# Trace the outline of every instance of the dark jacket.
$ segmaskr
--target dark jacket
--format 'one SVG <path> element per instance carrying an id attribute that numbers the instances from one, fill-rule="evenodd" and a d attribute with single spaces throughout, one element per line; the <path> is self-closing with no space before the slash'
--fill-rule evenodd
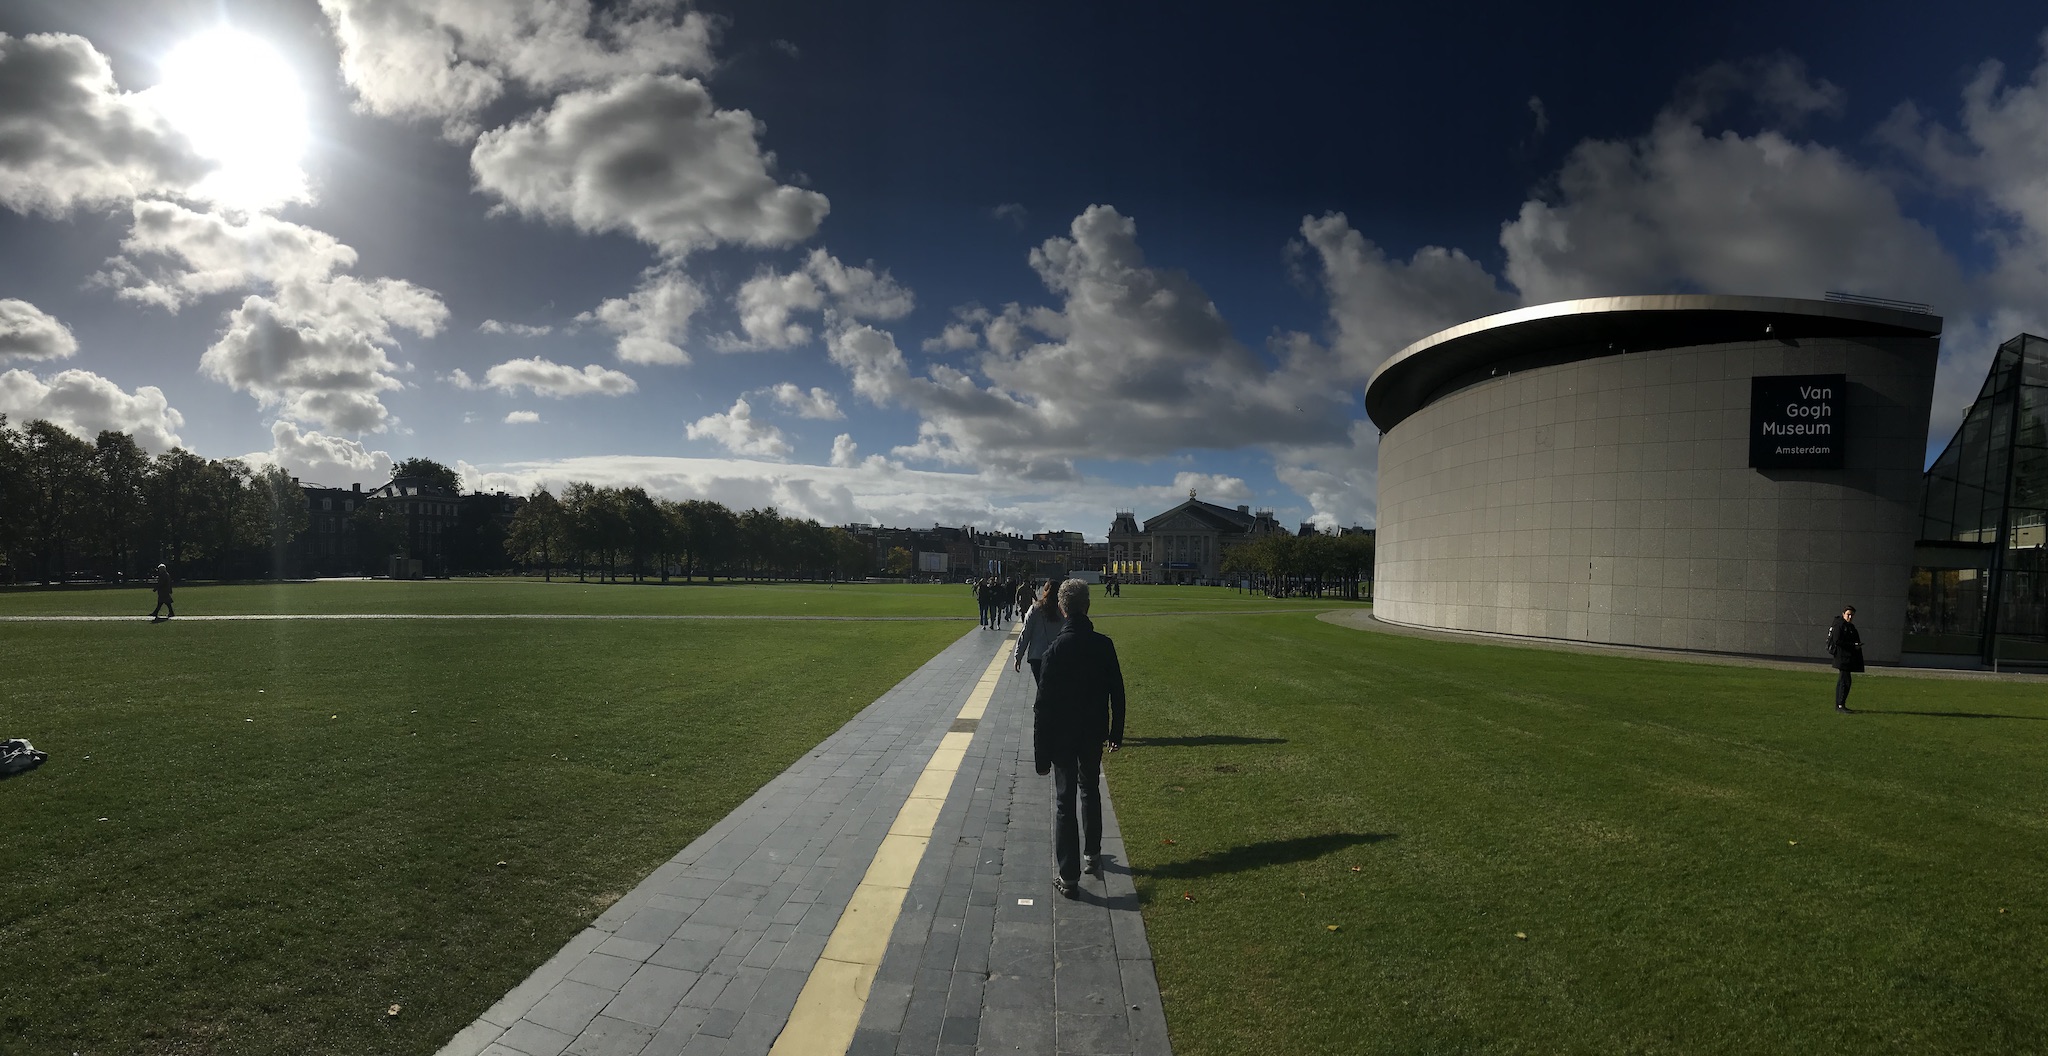
<path id="1" fill-rule="evenodd" d="M 173 583 L 169 572 L 159 572 L 155 578 L 154 585 L 156 596 L 162 600 L 167 601 L 173 596 Z"/>
<path id="2" fill-rule="evenodd" d="M 1827 650 L 1832 659 L 1832 666 L 1840 670 L 1852 672 L 1861 672 L 1865 670 L 1865 666 L 1860 635 L 1854 624 L 1837 616 L 1828 632 L 1827 641 Z"/>
<path id="3" fill-rule="evenodd" d="M 1070 618 L 1045 652 L 1041 666 L 1041 678 L 1034 704 L 1035 770 L 1041 774 L 1048 773 L 1055 758 L 1075 756 L 1090 751 L 1099 752 L 1104 742 L 1119 746 L 1123 741 L 1126 708 L 1125 687 L 1113 641 L 1095 630 L 1086 615 Z"/>

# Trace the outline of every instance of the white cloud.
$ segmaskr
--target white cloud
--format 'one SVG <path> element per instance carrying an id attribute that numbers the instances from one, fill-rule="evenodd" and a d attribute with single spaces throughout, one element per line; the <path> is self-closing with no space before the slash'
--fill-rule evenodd
<path id="1" fill-rule="evenodd" d="M 533 411 L 515 410 L 507 414 L 503 420 L 504 424 L 538 424 L 541 420 L 539 414 Z"/>
<path id="2" fill-rule="evenodd" d="M 121 298 L 157 305 L 173 312 L 203 296 L 249 286 L 317 282 L 355 265 L 357 253 L 330 234 L 258 213 L 239 221 L 211 213 L 201 213 L 161 199 L 132 202 L 133 223 L 121 245 L 124 255 L 108 261 L 108 270 L 95 277 L 100 283 L 116 286 Z M 160 266 L 147 274 L 139 258 L 171 258 L 176 267 Z"/>
<path id="3" fill-rule="evenodd" d="M 922 349 L 928 353 L 945 353 L 972 349 L 978 347 L 979 339 L 972 324 L 965 322 L 954 322 L 946 325 L 938 337 L 925 340 L 922 344 Z"/>
<path id="4" fill-rule="evenodd" d="M 742 397 L 725 413 L 705 416 L 686 427 L 686 435 L 691 440 L 706 439 L 714 440 L 736 455 L 781 459 L 788 457 L 793 449 L 778 428 L 751 418 L 751 407 Z"/>
<path id="5" fill-rule="evenodd" d="M 514 323 L 505 323 L 495 319 L 487 319 L 478 326 L 478 332 L 489 334 L 528 337 L 545 336 L 553 332 L 553 327 L 549 325 L 533 325 Z"/>
<path id="6" fill-rule="evenodd" d="M 643 0 L 598 8 L 588 0 L 320 0 L 341 47 L 343 79 L 357 92 L 360 107 L 382 116 L 440 120 L 451 139 L 474 135 L 479 114 L 512 85 L 543 93 L 570 86 L 596 84 L 634 74 L 711 69 L 712 19 L 674 0 Z"/>
<path id="7" fill-rule="evenodd" d="M 837 468 L 847 468 L 856 465 L 858 461 L 858 445 L 849 434 L 842 433 L 835 436 L 830 457 L 830 465 Z"/>
<path id="8" fill-rule="evenodd" d="M 1557 176 L 1554 196 L 1527 202 L 1501 232 L 1508 278 L 1530 304 L 1577 297 L 1684 290 L 1818 297 L 1832 288 L 1953 306 L 1964 299 L 1959 274 L 1932 231 L 1904 215 L 1888 181 L 1837 150 L 1768 129 L 1750 137 L 1731 132 L 1712 134 L 1678 112 L 1660 114 L 1649 133 L 1631 141 L 1586 140 L 1573 149 Z"/>
<path id="9" fill-rule="evenodd" d="M 838 420 L 845 417 L 831 394 L 821 387 L 812 387 L 808 392 L 793 383 L 783 382 L 773 386 L 769 390 L 778 405 L 786 409 L 795 411 L 801 419 Z"/>
<path id="10" fill-rule="evenodd" d="M 387 452 L 370 449 L 359 441 L 326 435 L 316 431 L 302 431 L 292 422 L 280 420 L 271 425 L 273 445 L 270 451 L 241 456 L 251 466 L 276 465 L 309 484 L 339 487 L 357 483 L 374 486 L 390 479 L 393 460 Z"/>
<path id="11" fill-rule="evenodd" d="M 539 357 L 512 360 L 492 366 L 486 372 L 483 385 L 510 394 L 524 387 L 535 395 L 557 398 L 588 395 L 619 396 L 637 391 L 637 383 L 629 375 L 593 364 L 579 370 Z M 461 377 L 454 379 L 459 388 L 480 388 L 458 369 L 454 374 Z"/>
<path id="12" fill-rule="evenodd" d="M 1018 231 L 1023 231 L 1028 219 L 1028 210 L 1021 203 L 1003 203 L 991 208 L 990 215 L 995 219 L 1008 224 Z"/>
<path id="13" fill-rule="evenodd" d="M 823 248 L 812 250 L 805 262 L 803 269 L 830 294 L 830 310 L 841 318 L 894 320 L 909 314 L 916 307 L 912 291 L 897 282 L 886 269 L 877 269 L 872 260 L 864 266 L 847 266 Z"/>
<path id="14" fill-rule="evenodd" d="M 810 276 L 801 270 L 784 275 L 766 270 L 743 283 L 734 298 L 745 340 L 725 334 L 716 344 L 723 351 L 788 348 L 810 342 L 813 332 L 808 326 L 792 321 L 794 312 L 822 310 L 825 294 Z"/>
<path id="15" fill-rule="evenodd" d="M 2048 146 L 2042 131 L 2048 128 L 2048 58 L 2044 58 L 2025 81 L 2007 84 L 2004 65 L 1994 61 L 1983 64 L 1963 90 L 1957 129 L 1925 116 L 1914 103 L 1901 104 L 1880 130 L 1880 136 L 1902 150 L 1945 192 L 1960 195 L 1979 207 L 1988 224 L 1977 236 L 1993 250 L 1992 266 L 1979 280 L 1977 313 L 1971 318 L 1947 320 L 1930 438 L 1937 447 L 1949 437 L 1978 391 L 1996 345 L 2017 333 L 2048 333 L 2048 308 L 2040 294 L 2048 285 Z M 2048 51 L 2048 33 L 2040 41 Z"/>
<path id="16" fill-rule="evenodd" d="M 83 37 L 61 34 L 34 34 L 16 39 L 0 32 L 0 204 L 20 212 L 60 217 L 77 208 L 109 205 L 146 195 L 183 193 L 198 184 L 212 168 L 150 103 L 145 93 L 124 93 L 117 88 L 108 59 Z"/>
<path id="17" fill-rule="evenodd" d="M 871 261 L 864 266 L 847 265 L 821 247 L 810 252 L 798 269 L 785 275 L 766 269 L 744 283 L 734 298 L 744 338 L 727 333 L 715 341 L 720 351 L 746 351 L 788 348 L 809 342 L 814 334 L 810 327 L 792 320 L 796 313 L 820 312 L 827 327 L 851 319 L 897 319 L 909 314 L 916 306 L 913 292 Z"/>
<path id="18" fill-rule="evenodd" d="M 1341 436 L 1352 398 L 1348 393 L 1293 367 L 1293 355 L 1283 348 L 1278 369 L 1239 342 L 1205 293 L 1185 273 L 1148 266 L 1138 248 L 1134 223 L 1107 206 L 1092 206 L 1073 221 L 1071 237 L 1050 239 L 1030 253 L 1030 262 L 1050 290 L 1064 298 L 1059 308 L 1010 307 L 988 326 L 990 348 L 976 364 L 987 385 L 951 365 L 934 365 L 921 375 L 912 375 L 892 335 L 864 324 L 848 325 L 828 335 L 828 353 L 851 376 L 856 393 L 873 403 L 905 405 L 922 417 L 917 443 L 896 449 L 898 454 L 1043 478 L 1073 478 L 1073 459 L 1088 457 L 1148 458 L 1188 448 L 1229 449 L 1248 445 L 1325 442 Z"/>
<path id="19" fill-rule="evenodd" d="M 345 275 L 321 282 L 291 282 L 280 287 L 272 297 L 250 295 L 232 312 L 223 334 L 201 357 L 202 372 L 238 390 L 250 392 L 265 406 L 277 406 L 292 418 L 350 432 L 382 431 L 390 420 L 379 393 L 402 388 L 385 348 L 396 343 L 395 328 L 432 336 L 446 317 L 446 309 L 432 293 L 391 278 L 363 281 Z"/>
<path id="20" fill-rule="evenodd" d="M 1318 365 L 1317 372 L 1338 384 L 1361 385 L 1381 362 L 1408 344 L 1445 327 L 1514 307 L 1517 299 L 1499 286 L 1483 267 L 1458 250 L 1425 245 L 1405 261 L 1389 260 L 1382 249 L 1353 230 L 1342 212 L 1303 218 L 1300 239 L 1317 254 L 1318 276 L 1330 308 L 1329 362 Z M 1318 356 L 1319 351 L 1304 345 L 1304 362 Z"/>
<path id="21" fill-rule="evenodd" d="M 695 80 L 670 75 L 631 77 L 604 87 L 559 95 L 547 111 L 483 134 L 471 155 L 478 186 L 501 199 L 501 208 L 595 233 L 623 231 L 675 258 L 719 243 L 764 247 L 791 245 L 812 235 L 830 207 L 825 195 L 777 182 L 770 174 L 774 157 L 760 148 L 761 125 L 746 110 L 717 110 L 706 88 Z"/>
<path id="22" fill-rule="evenodd" d="M 38 419 L 47 420 L 88 441 L 104 429 L 130 433 L 138 444 L 149 451 L 159 453 L 181 445 L 177 430 L 183 426 L 184 416 L 170 405 L 161 389 L 154 386 L 139 386 L 131 395 L 110 380 L 95 373 L 76 369 L 64 370 L 44 379 L 18 368 L 0 373 L 0 412 L 17 423 Z"/>
<path id="23" fill-rule="evenodd" d="M 686 365 L 691 359 L 680 343 L 687 338 L 691 319 L 707 300 L 704 291 L 686 276 L 671 269 L 658 267 L 643 273 L 641 285 L 628 297 L 607 299 L 595 309 L 578 315 L 577 322 L 596 323 L 619 337 L 614 352 L 622 362 L 665 365 Z"/>
<path id="24" fill-rule="evenodd" d="M 0 299 L 0 361 L 11 359 L 39 361 L 67 358 L 75 354 L 78 347 L 75 337 L 66 325 L 27 302 L 16 299 Z"/>

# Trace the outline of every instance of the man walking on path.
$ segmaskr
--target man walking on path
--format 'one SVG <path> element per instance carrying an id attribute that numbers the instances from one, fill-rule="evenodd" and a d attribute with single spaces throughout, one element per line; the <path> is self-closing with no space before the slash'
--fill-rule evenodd
<path id="1" fill-rule="evenodd" d="M 154 584 L 157 600 L 157 604 L 150 615 L 154 619 L 167 619 L 175 616 L 173 601 L 173 591 L 172 580 L 166 564 L 160 563 L 157 567 Z M 159 611 L 167 614 L 159 618 Z"/>
<path id="2" fill-rule="evenodd" d="M 1078 898 L 1084 838 L 1088 873 L 1100 876 L 1102 813 L 1100 793 L 1100 766 L 1104 743 L 1112 753 L 1121 749 L 1126 713 L 1125 687 L 1113 641 L 1095 631 L 1087 615 L 1090 601 L 1087 583 L 1071 578 L 1058 586 L 1057 601 L 1066 624 L 1044 654 L 1034 709 L 1035 772 L 1054 775 L 1056 891 L 1068 898 Z M 1081 812 L 1078 825 L 1075 811 L 1077 795 Z"/>
<path id="3" fill-rule="evenodd" d="M 1849 713 L 1846 702 L 1850 691 L 1853 673 L 1865 670 L 1860 634 L 1853 624 L 1854 606 L 1848 606 L 1832 624 L 1827 637 L 1827 651 L 1833 659 L 1832 665 L 1839 671 L 1835 697 L 1835 707 L 1838 712 Z"/>

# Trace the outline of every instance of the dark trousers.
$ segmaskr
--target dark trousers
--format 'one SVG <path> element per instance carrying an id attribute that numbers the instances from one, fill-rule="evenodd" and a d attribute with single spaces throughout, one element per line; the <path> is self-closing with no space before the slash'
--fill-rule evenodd
<path id="1" fill-rule="evenodd" d="M 1100 791 L 1101 746 L 1053 761 L 1055 812 L 1055 856 L 1058 875 L 1069 884 L 1077 883 L 1082 870 L 1081 854 L 1100 855 L 1101 846 L 1102 815 Z M 1076 794 L 1079 798 L 1080 816 L 1076 817 Z"/>
<path id="2" fill-rule="evenodd" d="M 1848 669 L 1839 669 L 1838 679 L 1835 691 L 1836 708 L 1844 708 L 1851 689 L 1852 675 Z"/>
<path id="3" fill-rule="evenodd" d="M 175 617 L 175 612 L 171 597 L 163 595 L 159 595 L 156 606 L 152 611 L 150 617 L 156 617 L 159 611 L 168 610 L 170 616 Z"/>
<path id="4" fill-rule="evenodd" d="M 1041 683 L 1041 671 L 1042 659 L 1027 659 L 1027 663 L 1031 672 L 1035 686 Z"/>

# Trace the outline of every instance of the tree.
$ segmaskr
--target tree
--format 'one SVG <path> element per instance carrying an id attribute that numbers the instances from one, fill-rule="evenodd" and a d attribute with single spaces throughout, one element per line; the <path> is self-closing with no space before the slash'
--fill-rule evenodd
<path id="1" fill-rule="evenodd" d="M 42 582 L 65 582 L 73 549 L 90 528 L 92 447 L 58 426 L 45 420 L 34 420 L 23 430 L 23 464 L 26 487 L 25 521 Z"/>
<path id="2" fill-rule="evenodd" d="M 404 477 L 422 478 L 430 485 L 453 495 L 461 494 L 460 477 L 455 471 L 436 461 L 422 457 L 404 459 L 393 466 L 392 475 L 393 479 Z"/>
<path id="3" fill-rule="evenodd" d="M 617 499 L 630 547 L 634 582 L 640 582 L 646 561 L 651 557 L 659 560 L 664 548 L 666 522 L 659 504 L 641 487 L 635 486 L 621 490 Z"/>
<path id="4" fill-rule="evenodd" d="M 872 573 L 872 553 L 869 545 L 842 528 L 832 528 L 831 534 L 835 551 L 836 573 L 841 580 L 862 580 Z"/>
<path id="5" fill-rule="evenodd" d="M 94 516 L 93 523 L 96 548 L 105 566 L 104 572 L 131 575 L 139 572 L 137 559 L 146 519 L 146 488 L 150 471 L 150 458 L 127 433 L 105 429 L 96 436 L 93 455 Z"/>
<path id="6" fill-rule="evenodd" d="M 538 560 L 544 571 L 544 578 L 551 582 L 554 559 L 564 550 L 564 518 L 561 506 L 552 494 L 544 488 L 536 490 L 525 505 L 514 514 L 507 542 L 508 552 L 529 563 Z"/>
<path id="7" fill-rule="evenodd" d="M 357 550 L 363 573 L 371 575 L 388 572 L 390 557 L 409 557 L 405 515 L 392 502 L 370 501 L 358 506 L 352 517 L 357 538 Z"/>
<path id="8" fill-rule="evenodd" d="M 886 570 L 892 576 L 905 576 L 910 573 L 914 565 L 914 557 L 908 549 L 899 546 L 891 548 L 888 554 L 886 562 Z"/>
<path id="9" fill-rule="evenodd" d="M 290 543 L 306 530 L 311 520 L 305 493 L 294 478 L 281 467 L 273 465 L 255 475 L 252 482 L 255 501 L 256 521 L 262 528 L 270 549 L 272 577 L 276 579 L 285 579 L 288 572 L 287 563 Z"/>
<path id="10" fill-rule="evenodd" d="M 5 581 L 13 582 L 23 574 L 26 563 L 28 534 L 24 512 L 29 508 L 26 457 L 26 440 L 20 430 L 8 426 L 5 414 L 0 414 L 0 514 L 0 548 L 0 562 L 6 565 Z"/>
<path id="11" fill-rule="evenodd" d="M 196 555 L 195 542 L 202 535 L 201 516 L 204 501 L 200 491 L 201 479 L 207 464 L 205 460 L 181 447 L 153 458 L 145 485 L 147 525 L 144 564 L 148 562 L 148 554 L 153 553 L 158 561 L 180 566 Z"/>

